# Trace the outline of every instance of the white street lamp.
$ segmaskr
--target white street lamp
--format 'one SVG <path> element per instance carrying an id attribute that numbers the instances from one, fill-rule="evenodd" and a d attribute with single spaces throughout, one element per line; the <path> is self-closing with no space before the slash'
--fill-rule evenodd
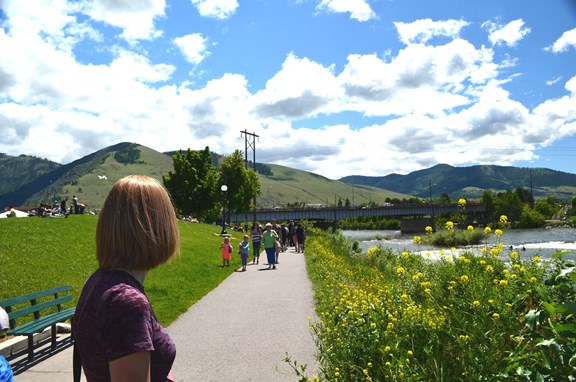
<path id="1" fill-rule="evenodd" d="M 226 192 L 228 189 L 227 185 L 223 184 L 221 187 L 221 191 L 223 192 L 223 202 L 222 223 L 222 228 L 221 235 L 223 235 L 227 234 L 226 229 L 225 217 L 226 215 L 226 201 L 227 203 L 226 196 Z"/>

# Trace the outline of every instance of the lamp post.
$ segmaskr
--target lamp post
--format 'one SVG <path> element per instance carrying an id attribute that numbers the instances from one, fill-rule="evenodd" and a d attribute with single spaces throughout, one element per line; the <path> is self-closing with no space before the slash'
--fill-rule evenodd
<path id="1" fill-rule="evenodd" d="M 226 229 L 225 216 L 226 218 L 226 204 L 227 200 L 226 199 L 226 192 L 228 188 L 224 183 L 221 187 L 221 191 L 223 192 L 223 203 L 222 222 L 222 228 L 221 235 L 223 235 L 227 234 Z"/>

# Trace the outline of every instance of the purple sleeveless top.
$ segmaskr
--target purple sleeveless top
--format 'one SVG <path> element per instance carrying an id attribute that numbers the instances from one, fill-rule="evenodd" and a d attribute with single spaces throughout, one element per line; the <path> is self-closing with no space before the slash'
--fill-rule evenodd
<path id="1" fill-rule="evenodd" d="M 88 381 L 110 381 L 109 369 L 108 365 L 109 361 L 137 352 L 149 351 L 151 359 L 151 381 L 165 382 L 174 361 L 176 351 L 174 343 L 158 321 L 146 296 L 142 285 L 127 272 L 120 270 L 97 270 L 87 281 L 79 298 L 73 322 L 73 330 L 76 345 L 80 353 L 84 373 Z"/>

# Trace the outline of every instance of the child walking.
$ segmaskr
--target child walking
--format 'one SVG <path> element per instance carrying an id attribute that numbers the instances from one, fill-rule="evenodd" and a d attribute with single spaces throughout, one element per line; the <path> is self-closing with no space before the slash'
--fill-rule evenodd
<path id="1" fill-rule="evenodd" d="M 230 263 L 231 255 L 233 248 L 231 244 L 230 243 L 230 238 L 225 236 L 224 241 L 221 245 L 222 253 L 223 264 L 222 267 L 229 267 Z"/>
<path id="2" fill-rule="evenodd" d="M 241 256 L 242 264 L 242 271 L 246 271 L 247 262 L 249 255 L 249 250 L 250 246 L 249 237 L 248 235 L 244 235 L 243 240 L 239 245 L 239 252 Z"/>

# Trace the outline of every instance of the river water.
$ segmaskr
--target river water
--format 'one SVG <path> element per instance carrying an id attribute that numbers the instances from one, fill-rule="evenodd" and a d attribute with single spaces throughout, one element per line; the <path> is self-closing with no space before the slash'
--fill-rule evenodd
<path id="1" fill-rule="evenodd" d="M 499 241 L 504 244 L 507 249 L 512 245 L 513 250 L 518 252 L 522 258 L 530 258 L 537 255 L 544 259 L 549 259 L 553 253 L 560 251 L 566 252 L 565 259 L 576 260 L 576 228 L 543 228 L 541 229 L 529 229 L 505 230 Z M 424 245 L 418 246 L 413 243 L 414 234 L 403 234 L 399 231 L 387 230 L 374 231 L 366 230 L 342 230 L 342 234 L 352 242 L 358 240 L 363 251 L 371 247 L 379 245 L 392 249 L 395 254 L 407 251 L 437 258 L 439 248 Z M 484 246 L 492 247 L 498 243 L 498 238 L 492 233 Z M 479 246 L 474 247 L 458 248 L 457 252 L 468 251 L 479 251 Z M 444 253 L 449 254 L 450 250 L 444 248 Z"/>

